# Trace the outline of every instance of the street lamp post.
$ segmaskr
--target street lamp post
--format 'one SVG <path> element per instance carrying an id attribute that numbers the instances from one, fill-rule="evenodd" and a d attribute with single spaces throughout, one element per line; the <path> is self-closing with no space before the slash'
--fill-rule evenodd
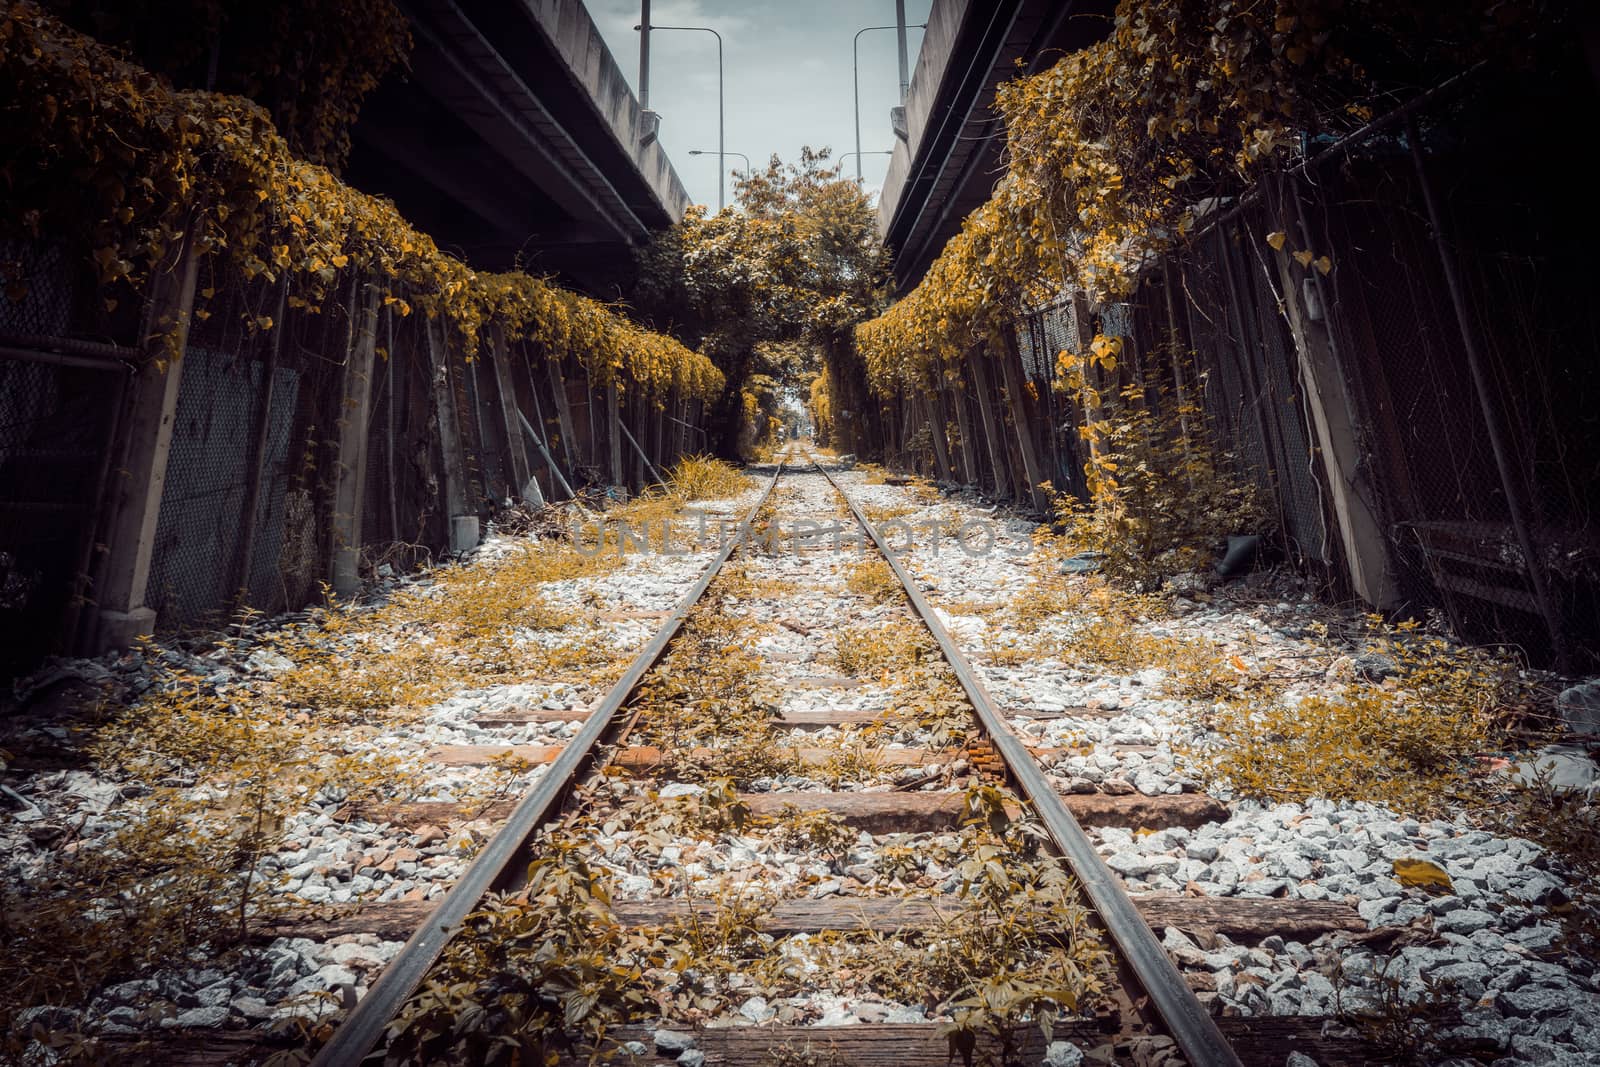
<path id="1" fill-rule="evenodd" d="M 725 170 L 724 133 L 724 88 L 723 43 L 720 33 L 708 27 L 698 26 L 672 26 L 656 24 L 650 24 L 647 30 L 643 23 L 635 26 L 634 30 L 646 32 L 659 30 L 678 31 L 710 32 L 717 40 L 718 66 L 719 171 L 718 210 L 722 210 L 725 205 L 725 182 L 723 174 Z"/>
<path id="2" fill-rule="evenodd" d="M 863 180 L 860 161 L 861 147 L 859 104 L 859 38 L 864 32 L 884 30 L 902 30 L 902 24 L 871 26 L 858 30 L 854 36 L 852 46 L 855 138 L 857 161 L 857 181 Z M 915 28 L 925 29 L 927 24 L 918 24 Z"/>

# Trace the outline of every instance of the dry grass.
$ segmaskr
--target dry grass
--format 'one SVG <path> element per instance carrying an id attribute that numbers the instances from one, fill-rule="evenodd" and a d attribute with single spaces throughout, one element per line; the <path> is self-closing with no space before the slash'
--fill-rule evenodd
<path id="1" fill-rule="evenodd" d="M 904 596 L 902 586 L 887 563 L 877 556 L 850 565 L 846 584 L 850 592 L 878 604 L 896 602 Z"/>
<path id="2" fill-rule="evenodd" d="M 1275 801 L 1302 801 L 1313 796 L 1384 803 L 1401 812 L 1435 812 L 1451 804 L 1476 800 L 1480 787 L 1476 756 L 1494 743 L 1504 709 L 1518 700 L 1520 685 L 1513 665 L 1487 653 L 1401 632 L 1378 638 L 1370 650 L 1394 663 L 1397 673 L 1380 684 L 1356 680 L 1292 700 L 1271 689 L 1223 703 L 1209 720 L 1217 736 L 1192 754 L 1203 773 L 1227 783 L 1240 795 Z"/>
<path id="3" fill-rule="evenodd" d="M 668 485 L 673 493 L 683 501 L 718 500 L 738 496 L 753 486 L 754 482 L 725 461 L 704 455 L 693 455 L 680 458 L 668 472 Z"/>

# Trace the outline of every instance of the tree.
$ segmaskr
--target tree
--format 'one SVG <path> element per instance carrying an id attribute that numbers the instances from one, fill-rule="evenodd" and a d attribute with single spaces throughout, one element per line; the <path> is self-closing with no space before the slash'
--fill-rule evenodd
<path id="1" fill-rule="evenodd" d="M 712 215 L 693 207 L 680 224 L 661 234 L 642 252 L 633 303 L 640 314 L 706 354 L 725 374 L 729 386 L 712 422 L 721 428 L 717 451 L 735 457 L 767 437 L 767 427 L 781 423 L 780 409 L 786 399 L 799 403 L 824 364 L 834 368 L 834 381 L 848 384 L 838 395 L 866 402 L 865 384 L 851 352 L 853 327 L 882 311 L 888 294 L 888 258 L 877 236 L 874 207 L 855 181 L 839 178 L 839 167 L 828 165 L 829 151 L 804 148 L 797 163 L 785 165 L 774 155 L 765 169 L 737 181 L 735 207 Z M 860 383 L 859 394 L 847 392 L 852 377 Z"/>

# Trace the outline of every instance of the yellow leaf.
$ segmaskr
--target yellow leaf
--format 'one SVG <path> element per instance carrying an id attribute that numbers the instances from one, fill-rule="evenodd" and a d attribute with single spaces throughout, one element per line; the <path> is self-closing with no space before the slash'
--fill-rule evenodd
<path id="1" fill-rule="evenodd" d="M 207 287 L 201 291 L 201 296 L 205 299 L 209 300 L 213 298 L 215 293 L 215 287 Z"/>
<path id="2" fill-rule="evenodd" d="M 331 261 L 334 267 L 341 269 L 345 267 L 349 261 L 349 256 L 342 254 L 332 256 Z"/>
<path id="3" fill-rule="evenodd" d="M 263 315 L 257 317 L 256 322 L 259 327 L 263 330 L 270 330 L 274 324 L 274 319 L 270 316 Z"/>
<path id="4" fill-rule="evenodd" d="M 1420 888 L 1431 893 L 1453 893 L 1453 884 L 1448 874 L 1438 864 L 1415 858 L 1396 858 L 1392 864 L 1395 878 L 1403 887 Z"/>
<path id="5" fill-rule="evenodd" d="M 1276 231 L 1269 233 L 1266 237 L 1266 241 L 1271 248 L 1275 250 L 1281 250 L 1284 246 L 1286 238 L 1286 234 L 1282 231 Z"/>
<path id="6" fill-rule="evenodd" d="M 1301 250 L 1293 253 L 1293 257 L 1302 267 L 1306 267 L 1310 265 L 1313 259 L 1313 253 L 1308 250 Z"/>
<path id="7" fill-rule="evenodd" d="M 1324 275 L 1330 274 L 1332 267 L 1331 259 L 1326 254 L 1314 260 L 1314 265 L 1318 271 Z"/>

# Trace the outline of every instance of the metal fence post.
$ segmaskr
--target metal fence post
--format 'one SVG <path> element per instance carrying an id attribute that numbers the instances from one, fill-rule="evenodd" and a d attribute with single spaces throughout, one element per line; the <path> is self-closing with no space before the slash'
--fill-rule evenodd
<path id="1" fill-rule="evenodd" d="M 496 394 L 496 410 L 509 454 L 513 484 L 524 502 L 541 507 L 544 503 L 541 489 L 532 477 L 531 466 L 516 414 L 517 406 L 509 352 L 503 331 L 498 325 L 491 329 L 489 358 L 492 368 L 491 386 Z"/>

